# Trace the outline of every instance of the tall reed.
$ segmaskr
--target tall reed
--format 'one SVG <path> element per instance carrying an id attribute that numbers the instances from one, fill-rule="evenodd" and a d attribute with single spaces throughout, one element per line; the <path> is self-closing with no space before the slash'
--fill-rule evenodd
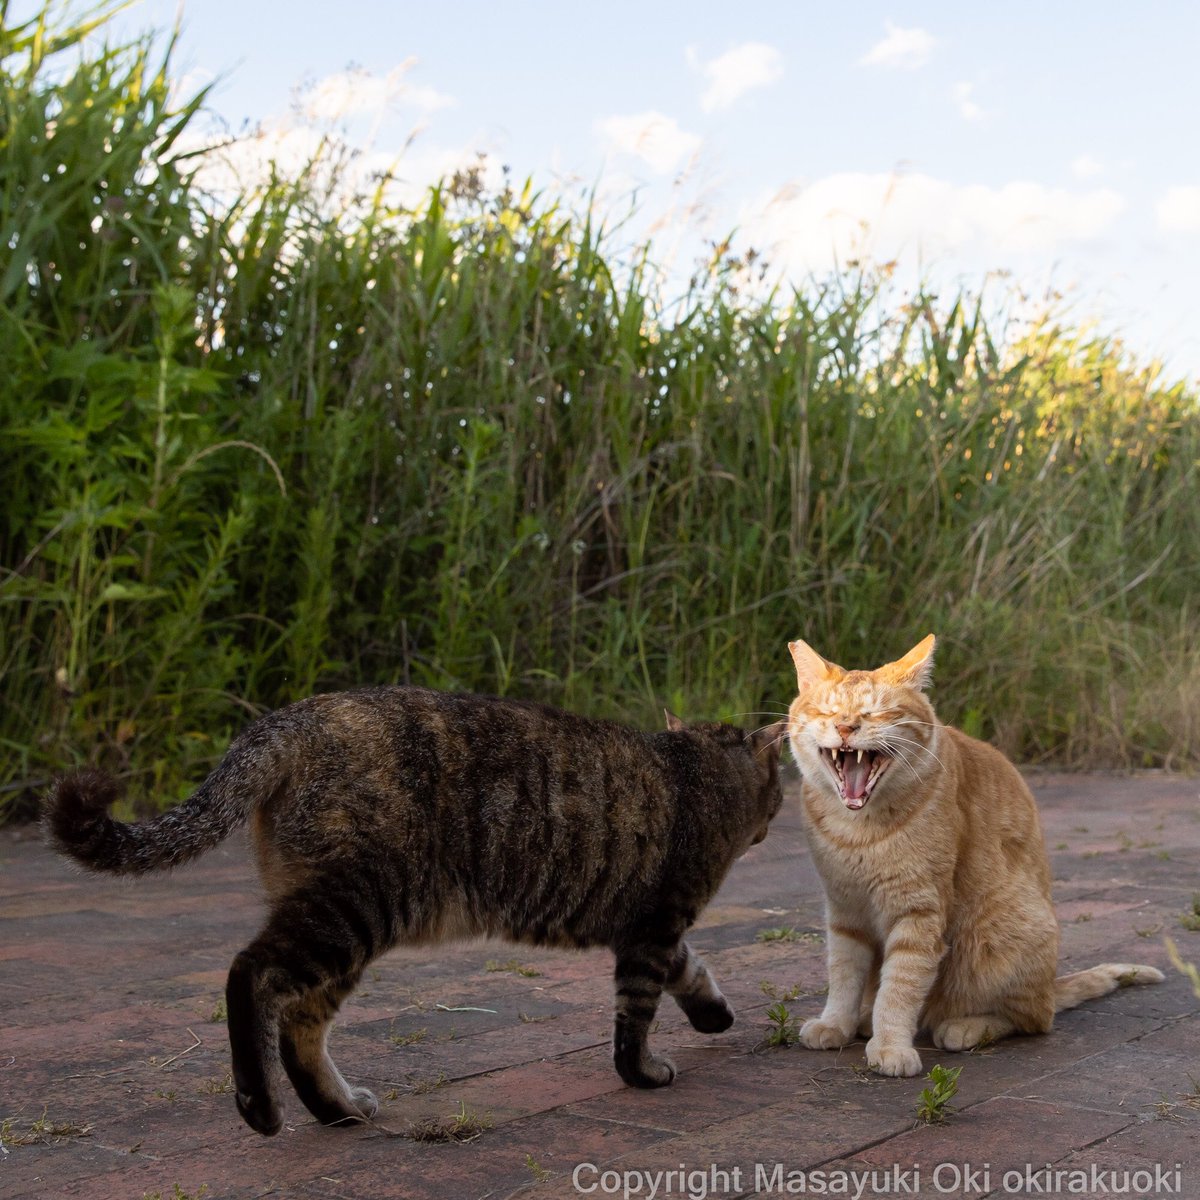
<path id="1" fill-rule="evenodd" d="M 390 209 L 383 191 L 335 209 L 313 176 L 281 177 L 224 205 L 202 195 L 178 147 L 203 98 L 171 102 L 170 48 L 85 44 L 83 28 L 10 25 L 4 5 L 0 219 L 9 256 L 0 279 L 0 462 L 6 495 L 0 518 L 0 806 L 30 796 L 57 768 L 100 759 L 156 801 L 181 795 L 251 714 L 317 690 L 396 680 L 517 694 L 652 724 L 664 703 L 691 717 L 778 712 L 791 693 L 785 641 L 800 634 L 843 663 L 878 663 L 934 629 L 942 636 L 935 697 L 942 713 L 1024 760 L 1102 766 L 1200 763 L 1196 395 L 1132 362 L 1119 346 L 1050 323 L 996 342 L 975 298 L 895 300 L 881 280 L 852 273 L 815 290 L 762 294 L 741 287 L 742 262 L 718 253 L 680 305 L 665 306 L 648 246 L 634 259 L 613 252 L 599 215 L 527 188 L 488 195 L 469 172 L 431 191 L 415 213 Z"/>

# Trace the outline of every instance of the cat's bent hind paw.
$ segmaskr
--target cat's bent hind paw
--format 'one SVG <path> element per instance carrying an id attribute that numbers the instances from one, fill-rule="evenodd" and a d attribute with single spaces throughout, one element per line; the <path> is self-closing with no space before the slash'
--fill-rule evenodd
<path id="1" fill-rule="evenodd" d="M 273 1136 L 279 1133 L 283 1125 L 282 1111 L 270 1094 L 250 1094 L 237 1090 L 234 1096 L 239 1113 L 251 1128 L 265 1136 Z"/>
<path id="2" fill-rule="evenodd" d="M 800 1031 L 800 1041 L 805 1047 L 815 1050 L 829 1050 L 840 1049 L 854 1040 L 854 1032 L 844 1030 L 838 1026 L 815 1017 L 805 1022 Z"/>
<path id="3" fill-rule="evenodd" d="M 700 1032 L 716 1034 L 724 1032 L 733 1025 L 735 1018 L 733 1010 L 722 996 L 715 1000 L 693 1001 L 680 1000 L 680 1006 L 693 1028 Z"/>
<path id="4" fill-rule="evenodd" d="M 322 1122 L 329 1126 L 334 1126 L 370 1120 L 377 1114 L 379 1107 L 379 1101 L 373 1092 L 366 1088 L 355 1087 L 349 1089 L 351 1105 L 356 1111 L 347 1113 L 343 1116 L 331 1118 Z"/>
<path id="5" fill-rule="evenodd" d="M 1012 1032 L 1013 1024 L 1001 1016 L 969 1016 L 945 1021 L 932 1030 L 931 1037 L 936 1047 L 952 1052 L 967 1051 L 995 1041 Z"/>
<path id="6" fill-rule="evenodd" d="M 676 1069 L 668 1059 L 647 1053 L 634 1063 L 624 1059 L 619 1055 L 614 1058 L 616 1068 L 623 1081 L 632 1086 L 649 1089 L 669 1086 L 676 1077 Z"/>
<path id="7" fill-rule="evenodd" d="M 922 1063 L 919 1054 L 912 1046 L 896 1045 L 885 1046 L 873 1037 L 866 1047 L 866 1054 L 868 1065 L 873 1071 L 882 1075 L 897 1077 L 912 1077 L 922 1073 Z"/>

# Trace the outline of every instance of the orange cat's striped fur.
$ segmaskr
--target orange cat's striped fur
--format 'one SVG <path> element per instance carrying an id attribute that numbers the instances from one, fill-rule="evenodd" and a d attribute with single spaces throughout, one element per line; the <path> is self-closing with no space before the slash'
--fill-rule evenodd
<path id="1" fill-rule="evenodd" d="M 787 733 L 803 775 L 803 812 L 809 844 L 827 895 L 829 990 L 824 1013 L 802 1026 L 801 1041 L 811 1049 L 835 1049 L 868 1034 L 867 1064 L 884 1075 L 911 1076 L 923 1070 L 913 1037 L 924 1028 L 938 1048 L 957 1052 L 1012 1034 L 1049 1032 L 1055 1013 L 1127 983 L 1159 982 L 1165 977 L 1153 967 L 1111 963 L 1055 979 L 1060 934 L 1051 898 L 1050 875 L 1036 803 L 1019 773 L 997 750 L 939 722 L 924 691 L 930 680 L 934 642 L 932 634 L 899 660 L 872 671 L 847 671 L 824 659 L 801 640 L 788 644 L 797 670 L 799 694 L 790 707 Z"/>

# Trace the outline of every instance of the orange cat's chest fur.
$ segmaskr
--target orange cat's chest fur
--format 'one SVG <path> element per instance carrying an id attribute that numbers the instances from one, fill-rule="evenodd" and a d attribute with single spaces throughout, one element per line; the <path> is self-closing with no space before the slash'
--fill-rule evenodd
<path id="1" fill-rule="evenodd" d="M 993 922 L 1005 912 L 1039 910 L 1044 913 L 1050 902 L 1050 883 L 1039 817 L 1032 795 L 1014 768 L 996 750 L 954 729 L 941 726 L 928 747 L 941 764 L 916 793 L 878 794 L 863 812 L 850 811 L 821 784 L 805 781 L 802 809 L 811 852 L 830 899 L 855 914 L 861 927 L 881 951 L 896 924 L 914 911 L 935 910 L 944 922 L 946 942 L 957 941 L 963 931 Z M 1041 924 L 1057 950 L 1057 927 L 1043 920 Z M 906 780 L 898 777 L 892 787 L 903 787 Z"/>

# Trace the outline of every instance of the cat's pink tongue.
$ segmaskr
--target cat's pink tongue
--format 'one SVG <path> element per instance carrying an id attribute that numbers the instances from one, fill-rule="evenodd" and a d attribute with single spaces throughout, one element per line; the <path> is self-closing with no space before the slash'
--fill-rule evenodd
<path id="1" fill-rule="evenodd" d="M 860 761 L 852 757 L 848 758 L 843 765 L 842 771 L 843 779 L 843 796 L 848 805 L 853 808 L 861 807 L 866 795 L 866 789 L 870 771 L 870 755 Z"/>

